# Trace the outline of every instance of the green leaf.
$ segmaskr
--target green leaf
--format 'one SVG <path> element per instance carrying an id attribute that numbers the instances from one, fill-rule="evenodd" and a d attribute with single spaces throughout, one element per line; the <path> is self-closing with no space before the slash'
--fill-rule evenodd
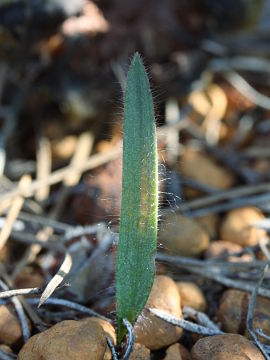
<path id="1" fill-rule="evenodd" d="M 157 145 L 153 102 L 148 79 L 140 56 L 137 52 L 133 59 L 128 73 L 124 105 L 124 132 L 123 157 L 122 197 L 119 240 L 118 249 L 116 275 L 117 331 L 118 344 L 120 343 L 126 332 L 122 322 L 124 317 L 133 325 L 141 312 L 150 294 L 155 274 L 155 257 L 157 242 L 158 183 L 157 166 Z"/>

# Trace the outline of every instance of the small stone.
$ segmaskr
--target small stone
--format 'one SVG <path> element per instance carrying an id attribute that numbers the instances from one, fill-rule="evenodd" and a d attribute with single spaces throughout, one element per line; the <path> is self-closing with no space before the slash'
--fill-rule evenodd
<path id="1" fill-rule="evenodd" d="M 218 226 L 220 219 L 218 215 L 214 214 L 209 214 L 204 216 L 196 218 L 196 222 L 209 234 L 210 238 L 215 239 L 217 238 L 218 230 Z"/>
<path id="2" fill-rule="evenodd" d="M 151 358 L 150 354 L 150 350 L 142 344 L 136 343 L 134 345 L 133 351 L 130 356 L 129 359 L 130 360 L 150 360 Z"/>
<path id="3" fill-rule="evenodd" d="M 160 225 L 159 240 L 163 247 L 169 252 L 175 255 L 178 255 L 192 257 L 198 256 L 209 247 L 209 237 L 206 231 L 192 219 L 187 217 L 180 214 L 172 213 L 164 216 L 163 220 Z"/>
<path id="4" fill-rule="evenodd" d="M 244 337 L 240 335 L 236 334 L 226 334 L 222 335 L 211 336 L 203 338 L 196 342 L 192 349 L 191 354 L 192 360 L 226 360 L 230 359 L 237 360 L 264 360 L 264 356 L 263 356 L 258 348 L 250 341 Z"/>
<path id="5" fill-rule="evenodd" d="M 42 288 L 45 284 L 45 280 L 44 276 L 42 276 L 41 272 L 31 267 L 26 267 L 23 271 L 18 274 L 14 280 L 14 287 L 17 288 L 25 288 L 38 287 Z"/>
<path id="6" fill-rule="evenodd" d="M 164 359 L 165 360 L 190 360 L 191 358 L 191 357 L 188 351 L 182 344 L 177 343 L 172 345 L 166 350 L 166 355 Z"/>
<path id="7" fill-rule="evenodd" d="M 182 307 L 186 306 L 191 307 L 196 310 L 203 312 L 206 310 L 207 306 L 206 300 L 202 291 L 201 290 L 195 283 L 191 282 L 177 282 L 176 284 L 178 289 L 181 301 Z"/>
<path id="8" fill-rule="evenodd" d="M 72 360 L 103 360 L 108 345 L 107 344 L 105 333 L 101 325 L 89 318 L 79 321 L 70 320 L 63 321 L 55 325 L 51 328 L 30 338 L 21 350 L 18 356 L 18 360 L 61 360 L 65 359 Z"/>
<path id="9" fill-rule="evenodd" d="M 240 290 L 232 289 L 225 291 L 220 301 L 220 304 L 217 312 L 217 316 L 222 325 L 222 329 L 226 332 L 233 333 L 237 333 L 245 336 L 250 339 L 251 337 L 248 330 L 246 326 L 246 321 L 248 310 L 249 303 L 251 295 L 250 294 Z M 252 318 L 253 320 L 253 329 L 261 328 L 265 334 L 270 334 L 270 299 L 259 296 L 257 296 Z M 264 338 L 260 337 L 259 338 L 261 342 L 268 342 Z"/>
<path id="10" fill-rule="evenodd" d="M 15 313 L 11 307 L 5 305 L 1 305 L 0 308 L 0 343 L 7 344 L 5 345 L 11 346 L 15 344 L 21 339 L 22 335 L 22 333 L 20 323 Z"/>
<path id="11" fill-rule="evenodd" d="M 100 325 L 103 329 L 106 335 L 109 336 L 115 347 L 116 343 L 116 335 L 115 328 L 109 322 L 99 318 L 95 317 L 91 317 L 86 319 L 87 322 L 91 320 L 91 321 Z M 104 356 L 104 360 L 110 360 L 112 357 L 111 352 L 109 346 L 107 346 L 106 352 Z M 82 321 L 84 321 L 83 319 Z"/>
<path id="12" fill-rule="evenodd" d="M 234 178 L 231 172 L 215 162 L 215 161 L 206 154 L 199 151 L 193 149 L 187 148 L 184 153 L 180 160 L 180 168 L 179 170 L 181 175 L 194 180 L 198 181 L 203 184 L 217 189 L 224 190 L 230 188 L 234 182 Z"/>
<path id="13" fill-rule="evenodd" d="M 157 317 L 148 310 L 148 308 L 155 308 L 166 312 L 175 317 L 180 318 L 182 317 L 180 302 L 180 298 L 176 284 L 172 279 L 163 275 L 156 276 L 149 298 L 145 307 L 134 326 L 134 330 L 136 342 L 144 345 L 151 350 L 156 350 L 172 344 L 178 341 L 182 334 L 182 329 L 172 325 Z"/>
<path id="14" fill-rule="evenodd" d="M 72 135 L 70 135 L 61 139 L 55 140 L 52 143 L 52 155 L 55 161 L 56 160 L 61 160 L 61 161 L 69 159 L 74 154 L 77 142 L 77 137 Z"/>
<path id="15" fill-rule="evenodd" d="M 264 219 L 263 215 L 259 209 L 252 207 L 243 207 L 245 208 L 235 209 L 229 212 L 222 223 L 220 231 L 222 240 L 233 242 L 238 244 L 242 246 L 252 246 L 258 244 L 259 239 L 266 236 L 265 230 L 259 229 L 252 226 L 255 223 Z"/>
<path id="16" fill-rule="evenodd" d="M 227 241 L 219 240 L 211 243 L 206 251 L 204 255 L 206 259 L 216 259 L 225 257 L 227 262 L 228 261 L 232 262 L 247 261 L 251 261 L 252 259 L 251 255 L 246 253 L 240 256 L 232 256 L 234 255 L 229 256 L 227 255 L 240 253 L 243 249 L 243 247 L 235 243 L 234 243 Z"/>

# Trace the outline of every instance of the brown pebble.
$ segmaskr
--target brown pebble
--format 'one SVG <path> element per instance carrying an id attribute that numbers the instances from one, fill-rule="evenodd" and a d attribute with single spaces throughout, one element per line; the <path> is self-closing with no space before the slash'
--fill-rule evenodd
<path id="1" fill-rule="evenodd" d="M 84 188 L 83 192 L 78 194 L 72 199 L 69 211 L 70 218 L 82 224 L 94 223 L 106 219 L 110 220 L 114 219 L 118 219 L 120 213 L 121 203 L 121 197 L 118 195 L 121 194 L 121 184 L 122 160 L 120 157 L 118 159 L 110 161 L 109 163 L 92 171 L 90 175 L 84 176 L 83 180 Z"/>
<path id="2" fill-rule="evenodd" d="M 181 300 L 182 307 L 185 306 L 191 307 L 195 309 L 196 310 L 204 312 L 206 309 L 207 305 L 206 300 L 203 293 L 199 287 L 194 283 L 190 282 L 177 282 L 176 284 L 178 289 Z"/>
<path id="3" fill-rule="evenodd" d="M 236 254 L 242 251 L 243 247 L 235 243 L 234 243 L 227 241 L 219 240 L 211 243 L 206 251 L 204 255 L 206 259 L 213 259 L 224 258 L 224 260 L 232 262 L 245 261 L 251 261 L 252 259 L 251 255 L 249 254 L 244 254 L 240 256 L 227 256 L 231 254 Z"/>
<path id="4" fill-rule="evenodd" d="M 134 330 L 135 334 L 136 342 L 144 345 L 151 350 L 156 350 L 174 343 L 178 341 L 182 334 L 182 329 L 172 325 L 157 317 L 150 312 L 147 308 L 155 308 L 166 312 L 178 318 L 182 317 L 180 302 L 180 298 L 176 284 L 172 279 L 163 275 L 156 276 L 148 301 L 142 313 L 135 324 Z"/>
<path id="5" fill-rule="evenodd" d="M 150 350 L 146 347 L 144 345 L 137 343 L 135 343 L 134 346 L 133 351 L 130 356 L 129 359 L 130 360 L 149 360 L 151 359 Z"/>
<path id="6" fill-rule="evenodd" d="M 163 217 L 163 220 L 160 225 L 159 240 L 161 244 L 168 252 L 178 255 L 192 257 L 198 256 L 209 247 L 209 237 L 206 231 L 205 231 L 192 219 L 187 217 L 180 214 L 172 213 L 167 215 Z"/>
<path id="7" fill-rule="evenodd" d="M 251 295 L 241 290 L 229 289 L 223 293 L 217 313 L 218 320 L 222 323 L 222 329 L 226 332 L 233 333 L 237 333 L 246 336 L 247 338 L 251 338 L 248 330 L 246 326 L 246 321 L 249 303 Z M 256 299 L 256 301 L 253 313 L 253 325 L 254 329 L 261 328 L 266 334 L 270 334 L 270 299 L 259 296 Z M 262 342 L 266 342 L 264 338 L 259 337 Z"/>
<path id="8" fill-rule="evenodd" d="M 220 219 L 218 215 L 216 214 L 210 214 L 200 217 L 198 217 L 195 219 L 198 224 L 207 232 L 210 237 L 210 238 L 215 239 L 217 238 L 218 230 L 218 226 Z"/>
<path id="9" fill-rule="evenodd" d="M 14 280 L 14 284 L 15 288 L 24 288 L 39 287 L 43 287 L 45 283 L 45 279 L 41 272 L 31 267 L 26 267 L 23 271 L 18 274 Z"/>
<path id="10" fill-rule="evenodd" d="M 5 345 L 11 346 L 13 345 L 21 339 L 22 335 L 22 333 L 20 323 L 16 314 L 10 306 L 2 305 L 0 307 L 0 343 L 7 344 Z"/>
<path id="11" fill-rule="evenodd" d="M 205 185 L 222 190 L 228 189 L 232 186 L 234 182 L 234 178 L 231 172 L 223 167 L 217 163 L 211 158 L 206 154 L 199 151 L 193 149 L 187 148 L 184 153 L 180 160 L 180 166 L 179 170 L 181 175 L 195 180 Z"/>
<path id="12" fill-rule="evenodd" d="M 230 359 L 235 360 L 264 360 L 264 356 L 263 356 L 258 348 L 250 341 L 244 337 L 240 335 L 236 334 L 226 334 L 222 335 L 211 336 L 203 338 L 196 342 L 192 349 L 191 354 L 192 360 L 226 360 Z"/>
<path id="13" fill-rule="evenodd" d="M 191 358 L 191 357 L 188 351 L 182 344 L 177 343 L 172 345 L 166 350 L 166 355 L 164 359 L 165 360 L 190 360 Z"/>
<path id="14" fill-rule="evenodd" d="M 226 216 L 221 225 L 221 230 L 220 228 L 221 235 L 221 239 L 235 243 L 236 243 L 242 246 L 252 246 L 258 244 L 259 239 L 266 236 L 266 231 L 256 228 L 251 225 L 265 218 L 259 209 L 252 207 L 243 207 L 245 208 L 235 209 L 229 212 Z"/>
<path id="15" fill-rule="evenodd" d="M 61 360 L 65 359 L 72 360 L 103 360 L 107 347 L 107 343 L 105 333 L 101 326 L 96 322 L 92 321 L 92 317 L 81 321 L 77 321 L 71 320 L 63 321 L 55 325 L 51 328 L 30 338 L 21 350 L 18 356 L 18 360 Z"/>

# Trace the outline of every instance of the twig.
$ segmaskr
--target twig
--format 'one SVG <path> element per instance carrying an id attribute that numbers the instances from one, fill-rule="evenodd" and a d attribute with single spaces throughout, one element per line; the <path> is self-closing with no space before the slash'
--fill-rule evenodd
<path id="1" fill-rule="evenodd" d="M 47 218 L 39 215 L 29 214 L 21 211 L 18 217 L 20 219 L 24 221 L 32 223 L 41 225 L 43 226 L 52 227 L 55 231 L 62 232 L 62 233 L 72 228 L 72 226 L 62 222 L 54 220 L 54 219 Z"/>
<path id="2" fill-rule="evenodd" d="M 270 341 L 270 336 L 265 334 L 261 328 L 256 328 L 255 331 L 258 335 L 264 338 L 269 341 Z"/>
<path id="3" fill-rule="evenodd" d="M 259 184 L 258 185 L 244 186 L 234 188 L 230 190 L 224 191 L 197 199 L 186 202 L 178 207 L 179 211 L 184 211 L 191 210 L 210 205 L 219 202 L 223 200 L 231 200 L 235 198 L 240 198 L 245 196 L 252 195 L 265 192 L 270 192 L 270 182 Z"/>
<path id="4" fill-rule="evenodd" d="M 50 216 L 57 219 L 61 213 L 69 196 L 71 187 L 75 186 L 80 180 L 82 173 L 83 172 L 74 170 L 69 173 L 63 180 L 63 186 L 61 192 L 56 204 L 50 213 Z M 81 164 L 86 162 L 92 150 L 94 142 L 94 137 L 92 133 L 86 132 L 80 135 L 77 141 L 76 148 L 73 156 L 70 162 L 70 166 L 75 168 Z"/>
<path id="5" fill-rule="evenodd" d="M 135 339 L 135 337 L 132 325 L 130 323 L 127 319 L 124 318 L 123 321 L 123 323 L 126 328 L 128 332 L 128 342 L 125 353 L 124 354 L 122 358 L 122 360 L 128 360 L 133 350 Z"/>
<path id="6" fill-rule="evenodd" d="M 267 247 L 266 246 L 265 239 L 261 239 L 260 237 L 259 242 L 259 246 L 261 250 L 267 259 L 269 263 L 270 261 L 270 253 Z"/>
<path id="7" fill-rule="evenodd" d="M 214 331 L 220 331 L 220 330 L 209 318 L 206 314 L 198 311 L 190 307 L 184 306 L 183 309 L 183 314 L 191 317 L 196 320 L 201 325 L 207 328 L 209 328 L 213 330 Z"/>
<path id="8" fill-rule="evenodd" d="M 214 268 L 221 269 L 246 270 L 252 268 L 256 268 L 263 269 L 267 263 L 264 261 L 257 260 L 250 262 L 235 262 L 221 261 L 221 259 L 209 260 L 202 260 L 190 258 L 188 257 L 171 255 L 159 252 L 158 252 L 156 257 L 158 261 L 162 261 L 179 266 L 184 266 L 182 267 L 190 266 L 202 268 Z M 235 256 L 242 255 L 243 251 L 242 253 L 228 254 L 228 256 Z"/>
<path id="9" fill-rule="evenodd" d="M 230 82 L 230 84 L 234 87 L 249 100 L 255 104 L 267 110 L 270 110 L 270 98 L 267 96 L 259 92 L 255 89 L 240 75 L 236 72 L 234 71 L 230 71 L 225 74 L 225 76 L 226 80 Z"/>
<path id="10" fill-rule="evenodd" d="M 62 237 L 61 235 L 60 241 L 65 242 L 66 242 L 72 239 L 72 238 L 81 237 L 87 235 L 91 235 L 97 233 L 100 229 L 102 227 L 106 227 L 104 223 L 98 223 L 100 224 L 82 226 L 78 226 L 72 227 L 66 231 L 66 232 Z"/>
<path id="11" fill-rule="evenodd" d="M 118 360 L 117 354 L 111 339 L 107 334 L 106 336 L 107 342 L 109 347 L 111 351 L 113 360 Z"/>
<path id="12" fill-rule="evenodd" d="M 12 353 L 12 354 L 6 352 L 1 349 L 0 350 L 0 359 L 3 360 L 13 360 L 17 358 L 17 356 L 16 355 Z"/>
<path id="13" fill-rule="evenodd" d="M 43 289 L 35 287 L 37 288 L 33 288 L 17 289 L 4 291 L 0 292 L 0 299 L 3 299 L 8 298 L 13 296 L 22 295 L 38 294 L 42 293 L 42 290 Z"/>
<path id="14" fill-rule="evenodd" d="M 247 292 L 252 292 L 255 285 L 249 282 L 245 282 L 238 280 L 234 280 L 223 276 L 213 272 L 214 271 L 207 270 L 203 267 L 209 267 L 205 261 L 203 266 L 198 267 L 199 261 L 200 260 L 190 259 L 190 263 L 187 259 L 180 257 L 174 257 L 169 255 L 163 254 L 158 254 L 157 257 L 158 260 L 168 262 L 174 264 L 175 266 L 179 266 L 184 268 L 203 277 L 211 279 L 222 284 L 227 287 L 231 287 L 233 288 L 240 289 Z M 260 288 L 258 290 L 258 294 L 266 297 L 270 298 L 270 289 Z M 249 263 L 252 267 L 254 262 L 246 263 L 248 262 L 244 262 L 237 265 L 243 264 L 244 267 Z"/>
<path id="15" fill-rule="evenodd" d="M 50 298 L 45 301 L 44 305 L 51 305 L 62 306 L 67 307 L 82 313 L 92 316 L 98 317 L 106 321 L 111 322 L 111 320 L 102 315 L 99 314 L 93 310 L 80 304 L 68 300 L 57 298 Z M 38 305 L 39 303 L 39 299 L 27 299 L 27 302 L 31 304 Z"/>
<path id="16" fill-rule="evenodd" d="M 218 335 L 223 334 L 225 333 L 218 329 L 209 328 L 196 324 L 193 323 L 186 320 L 177 318 L 163 311 L 156 309 L 152 308 L 148 309 L 155 315 L 160 318 L 173 325 L 180 327 L 185 330 L 188 331 L 202 335 L 210 336 L 211 335 Z"/>
<path id="17" fill-rule="evenodd" d="M 230 202 L 226 203 L 217 204 L 217 205 L 205 208 L 195 210 L 191 212 L 187 212 L 190 217 L 198 217 L 213 213 L 217 213 L 231 210 L 232 209 L 250 205 L 257 206 L 269 202 L 270 198 L 270 192 L 264 194 L 256 196 L 248 197 L 244 198 L 236 199 Z M 179 212 L 179 208 L 175 210 L 177 211 L 178 210 Z"/>
<path id="18" fill-rule="evenodd" d="M 268 265 L 267 265 L 262 273 L 262 274 L 258 282 L 254 288 L 250 299 L 246 322 L 247 326 L 247 328 L 255 343 L 267 360 L 270 360 L 270 358 L 265 350 L 263 345 L 259 340 L 255 331 L 254 332 L 253 323 L 253 313 L 258 292 L 259 289 L 268 270 Z"/>

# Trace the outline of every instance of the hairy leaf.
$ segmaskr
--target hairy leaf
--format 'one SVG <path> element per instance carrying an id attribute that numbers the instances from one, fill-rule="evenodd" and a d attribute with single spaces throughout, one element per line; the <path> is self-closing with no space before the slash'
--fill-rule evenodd
<path id="1" fill-rule="evenodd" d="M 117 261 L 116 280 L 117 317 L 118 331 L 118 343 L 121 341 L 126 331 L 123 325 L 124 317 L 133 325 L 141 312 L 148 298 L 152 287 L 155 271 L 154 261 L 157 243 L 157 219 L 158 197 L 157 158 L 156 134 L 153 103 L 147 76 L 140 56 L 136 53 L 133 59 L 128 73 L 124 105 L 124 133 L 123 156 L 122 197 L 119 240 Z"/>

